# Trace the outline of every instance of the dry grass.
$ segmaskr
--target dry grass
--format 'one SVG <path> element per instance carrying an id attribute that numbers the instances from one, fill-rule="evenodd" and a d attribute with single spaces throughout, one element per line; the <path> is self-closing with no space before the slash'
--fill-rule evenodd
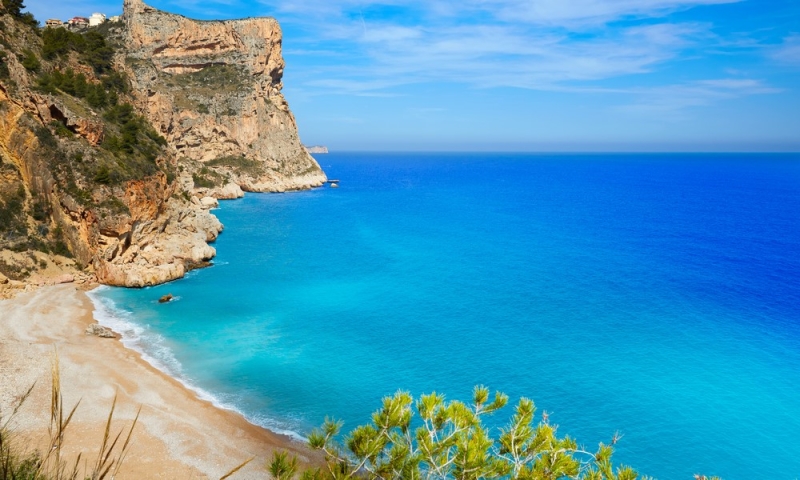
<path id="1" fill-rule="evenodd" d="M 132 437 L 141 411 L 141 406 L 129 427 L 119 429 L 115 434 L 112 427 L 117 401 L 116 394 L 109 411 L 101 442 L 93 460 L 89 461 L 81 451 L 73 461 L 67 461 L 64 454 L 72 421 L 80 404 L 80 400 L 70 408 L 65 407 L 62 393 L 58 354 L 54 352 L 51 368 L 51 381 L 50 416 L 46 450 L 42 452 L 32 450 L 15 435 L 12 427 L 14 418 L 34 390 L 34 385 L 17 398 L 9 415 L 4 417 L 0 411 L 0 480 L 110 480 L 116 478 L 128 455 Z M 225 474 L 220 480 L 227 479 L 238 472 L 254 459 L 250 458 Z"/>
<path id="2" fill-rule="evenodd" d="M 33 385 L 16 402 L 9 416 L 4 420 L 0 417 L 0 480 L 77 480 L 78 478 L 96 480 L 112 479 L 116 477 L 128 453 L 132 434 L 139 417 L 139 412 L 129 427 L 122 443 L 119 442 L 126 429 L 121 429 L 112 437 L 113 417 L 116 405 L 116 395 L 109 412 L 102 441 L 95 460 L 90 466 L 87 461 L 82 464 L 83 452 L 79 453 L 73 462 L 68 463 L 65 459 L 63 453 L 69 426 L 80 403 L 80 400 L 70 409 L 65 408 L 62 395 L 58 356 L 56 351 L 52 361 L 51 397 L 47 447 L 44 452 L 26 451 L 23 445 L 17 444 L 11 424 L 14 418 L 33 390 Z"/>

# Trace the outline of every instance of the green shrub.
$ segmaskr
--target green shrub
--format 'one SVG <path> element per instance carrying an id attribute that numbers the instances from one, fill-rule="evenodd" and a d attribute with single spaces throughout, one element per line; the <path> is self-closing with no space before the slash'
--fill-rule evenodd
<path id="1" fill-rule="evenodd" d="M 10 79 L 10 72 L 8 68 L 7 55 L 5 51 L 0 51 L 0 79 Z"/>
<path id="2" fill-rule="evenodd" d="M 101 165 L 96 171 L 93 177 L 93 179 L 96 183 L 107 184 L 111 183 L 111 179 L 109 167 L 105 165 Z"/>
<path id="3" fill-rule="evenodd" d="M 216 182 L 208 176 L 201 173 L 193 173 L 192 176 L 195 188 L 213 188 L 217 186 Z"/>
<path id="4" fill-rule="evenodd" d="M 229 168 L 238 174 L 248 174 L 254 176 L 258 176 L 264 172 L 264 167 L 261 162 L 241 156 L 226 156 L 222 157 L 219 157 L 205 163 L 208 167 L 225 167 Z"/>
<path id="5" fill-rule="evenodd" d="M 10 234 L 12 236 L 23 236 L 27 235 L 28 230 L 24 214 L 24 204 L 26 196 L 24 187 L 20 184 L 18 188 L 14 191 L 6 194 L 4 198 L 0 195 L 0 233 Z"/>
<path id="6" fill-rule="evenodd" d="M 56 120 L 52 120 L 49 125 L 52 128 L 56 136 L 68 138 L 74 136 L 74 133 L 70 130 L 69 130 L 65 124 Z"/>
<path id="7" fill-rule="evenodd" d="M 98 75 L 112 70 L 112 62 L 114 51 L 101 34 L 96 31 L 92 31 L 82 34 L 70 31 L 64 28 L 49 28 L 44 30 L 42 37 L 43 41 L 42 54 L 45 59 L 52 60 L 65 57 L 72 51 L 77 52 L 81 60 L 92 67 Z"/>
<path id="8" fill-rule="evenodd" d="M 31 72 L 37 72 L 41 69 L 41 64 L 39 60 L 33 51 L 27 49 L 22 51 L 23 57 L 21 61 L 23 67 L 27 70 Z"/>
<path id="9" fill-rule="evenodd" d="M 60 255 L 69 258 L 73 258 L 72 253 L 68 247 L 64 235 L 63 230 L 59 225 L 53 232 L 52 252 L 57 255 Z"/>

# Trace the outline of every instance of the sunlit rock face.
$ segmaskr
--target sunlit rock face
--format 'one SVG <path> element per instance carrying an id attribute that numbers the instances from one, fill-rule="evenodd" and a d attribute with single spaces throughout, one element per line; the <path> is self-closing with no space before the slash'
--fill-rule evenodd
<path id="1" fill-rule="evenodd" d="M 326 178 L 319 166 L 303 147 L 299 139 L 295 120 L 281 91 L 284 63 L 281 53 L 282 34 L 278 22 L 272 18 L 256 18 L 222 21 L 197 21 L 151 8 L 139 0 L 125 0 L 124 11 L 126 53 L 122 63 L 132 81 L 137 100 L 156 128 L 176 150 L 178 156 L 212 165 L 245 191 L 282 191 L 309 188 L 323 184 Z"/>

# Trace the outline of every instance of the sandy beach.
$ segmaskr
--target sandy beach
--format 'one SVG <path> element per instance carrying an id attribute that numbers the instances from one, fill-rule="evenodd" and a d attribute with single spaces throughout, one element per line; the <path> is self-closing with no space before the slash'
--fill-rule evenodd
<path id="1" fill-rule="evenodd" d="M 49 417 L 51 372 L 50 367 L 56 348 L 59 356 L 65 407 L 69 408 L 81 400 L 65 441 L 68 454 L 75 455 L 79 452 L 92 463 L 100 444 L 108 413 L 116 392 L 118 396 L 113 431 L 129 427 L 140 405 L 141 414 L 132 439 L 133 444 L 118 478 L 218 478 L 245 460 L 256 457 L 249 465 L 231 478 L 268 478 L 265 465 L 275 449 L 286 449 L 307 461 L 310 454 L 304 445 L 249 423 L 240 414 L 215 407 L 141 359 L 137 352 L 125 348 L 119 340 L 84 334 L 86 327 L 94 321 L 92 315 L 93 306 L 86 294 L 70 284 L 40 288 L 0 302 L 0 412 L 7 412 L 16 399 L 35 383 L 32 395 L 25 403 L 14 422 L 16 434 L 27 440 L 27 444 L 42 448 L 46 440 Z"/>

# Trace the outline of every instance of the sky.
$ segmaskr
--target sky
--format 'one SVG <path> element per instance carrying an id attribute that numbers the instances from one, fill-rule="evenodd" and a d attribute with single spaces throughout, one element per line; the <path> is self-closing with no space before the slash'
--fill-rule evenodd
<path id="1" fill-rule="evenodd" d="M 297 120 L 301 139 L 308 145 L 325 145 L 334 150 L 513 151 L 800 151 L 800 0 L 203 0 L 145 0 L 153 7 L 203 20 L 273 15 L 282 24 L 285 62 L 284 93 Z M 26 0 L 26 6 L 40 20 L 103 12 L 109 15 L 122 13 L 122 0 Z"/>

